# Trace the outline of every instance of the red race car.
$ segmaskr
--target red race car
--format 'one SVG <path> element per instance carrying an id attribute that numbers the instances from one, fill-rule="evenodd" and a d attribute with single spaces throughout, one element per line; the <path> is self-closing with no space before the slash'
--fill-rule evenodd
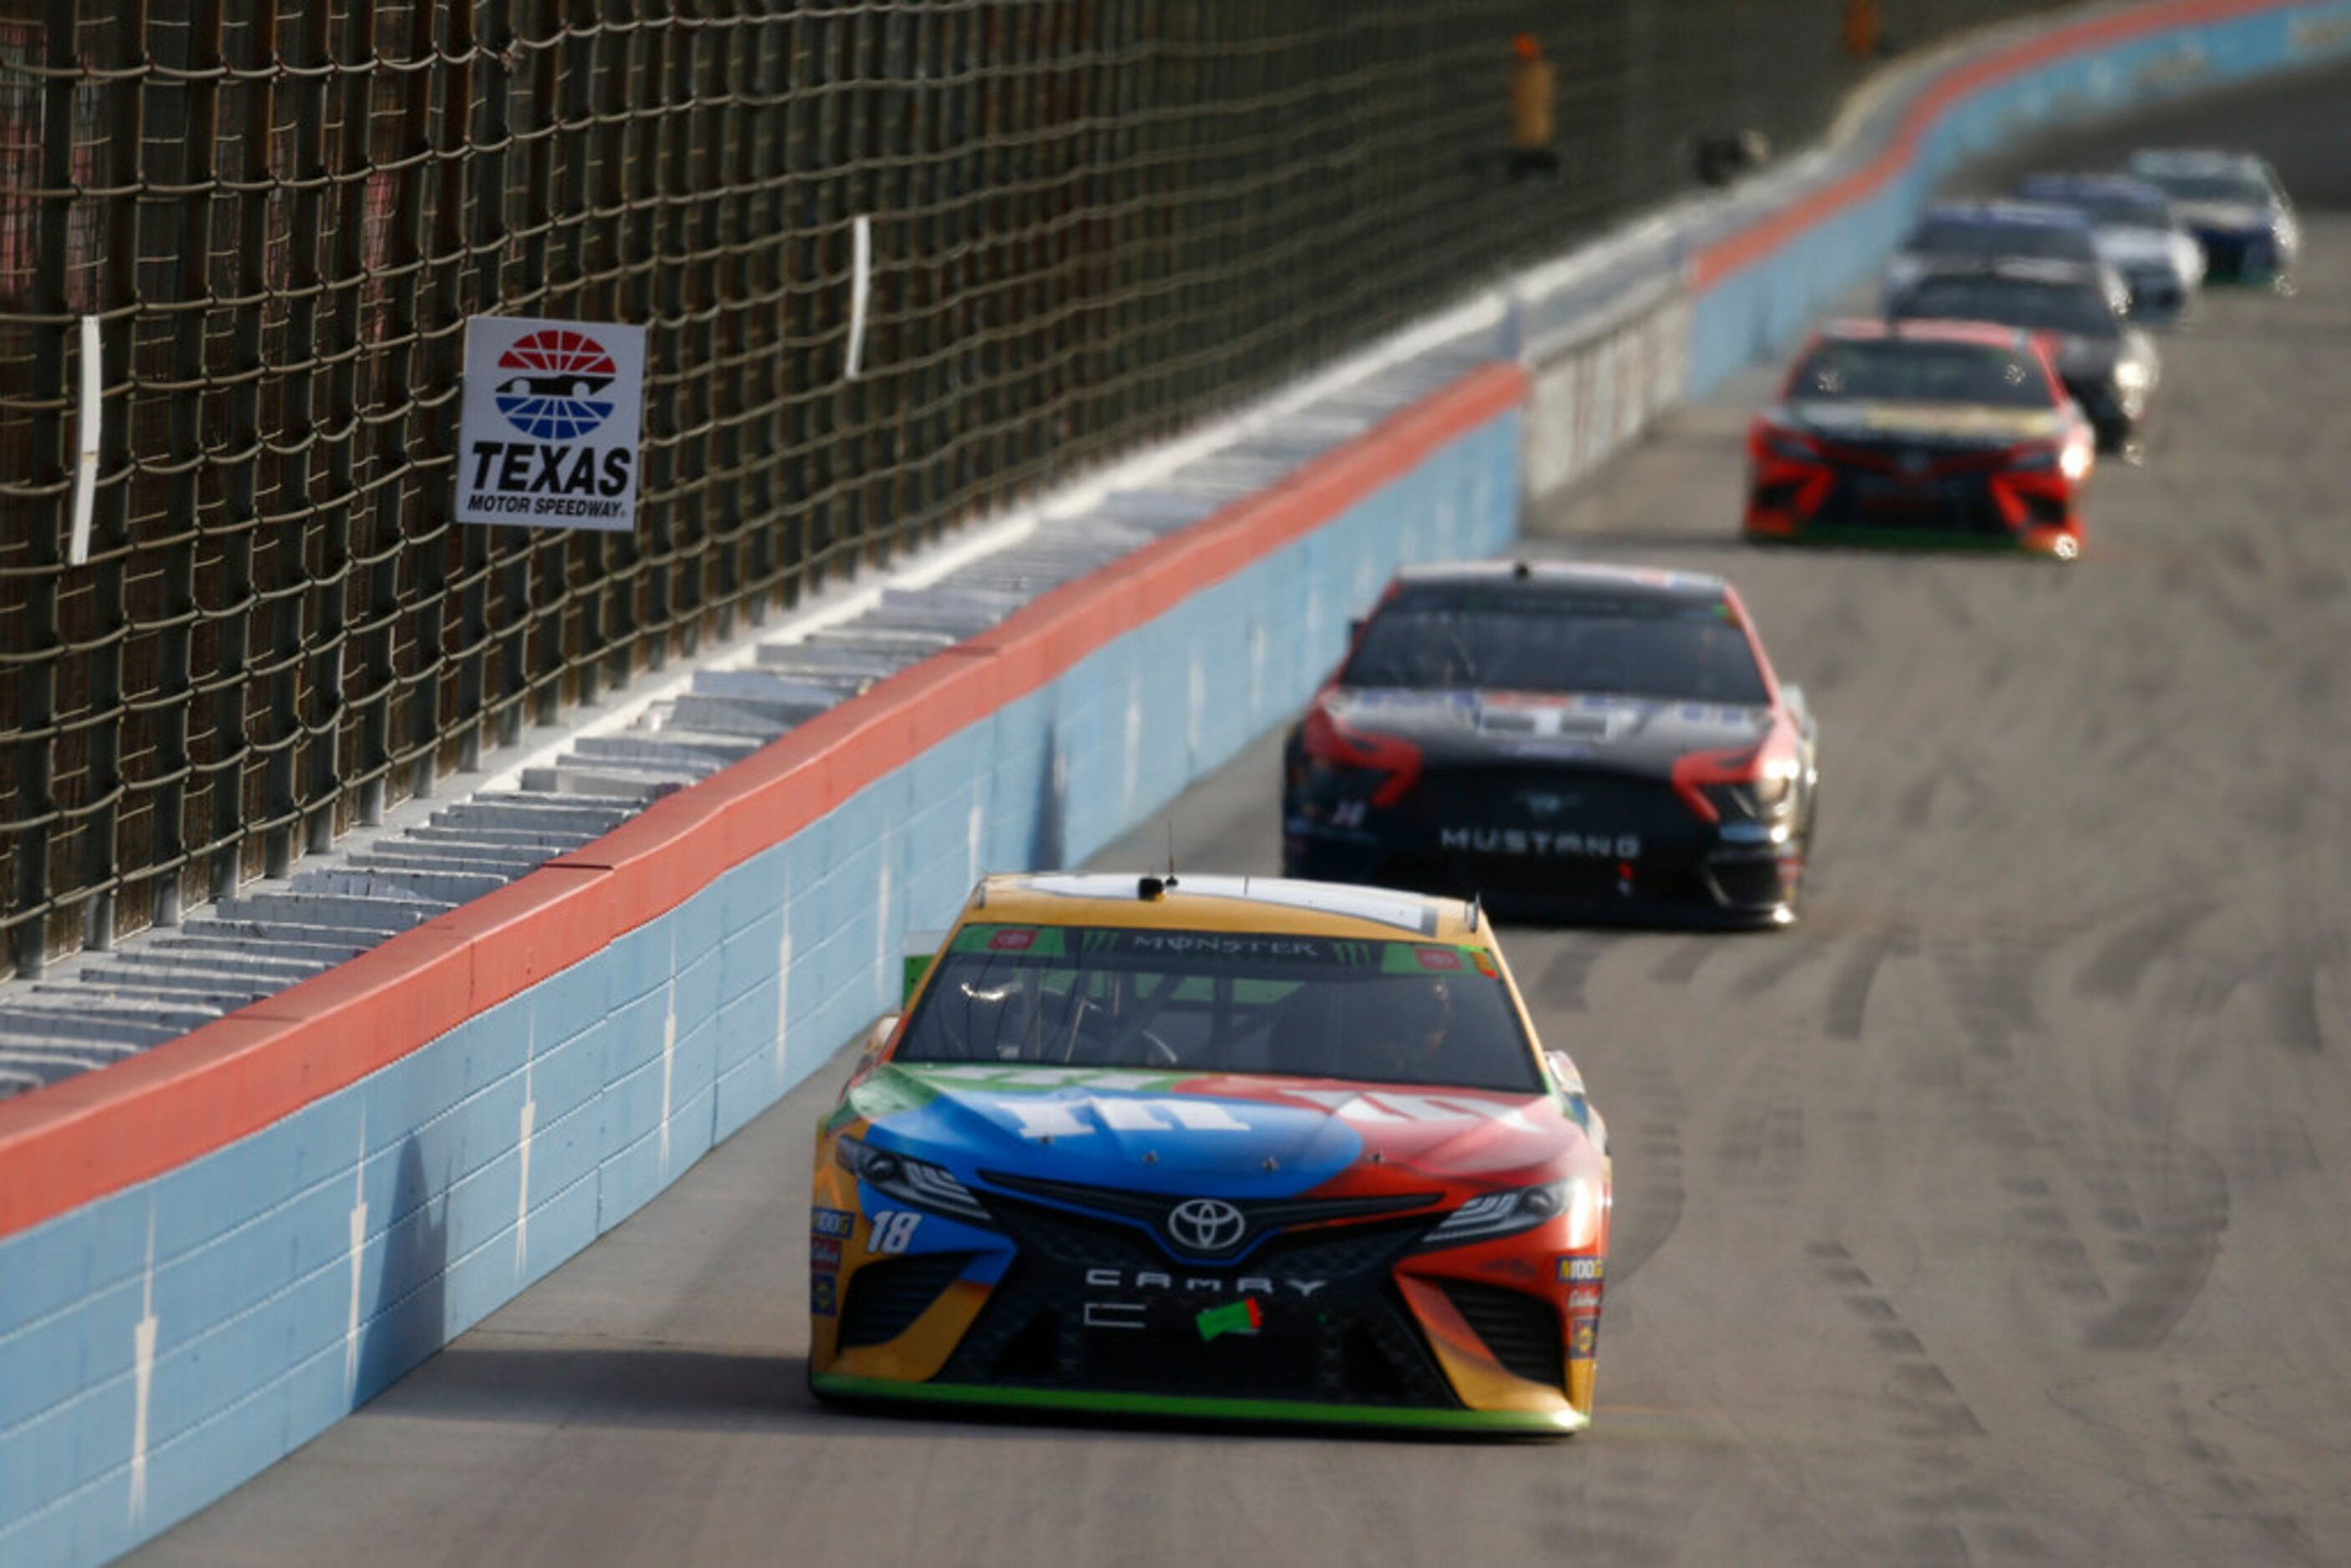
<path id="1" fill-rule="evenodd" d="M 1743 532 L 1751 540 L 2021 549 L 2067 560 L 2077 555 L 2083 538 L 2077 501 L 2096 461 L 2095 427 L 2067 392 L 2043 340 L 2015 329 L 1976 323 L 1913 321 L 1834 323 L 1805 345 L 1777 401 L 1756 419 L 1750 434 L 1750 475 Z"/>

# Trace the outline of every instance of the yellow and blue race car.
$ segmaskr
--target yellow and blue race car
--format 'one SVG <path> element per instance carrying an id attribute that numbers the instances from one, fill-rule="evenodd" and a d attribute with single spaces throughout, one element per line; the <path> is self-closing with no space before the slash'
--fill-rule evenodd
<path id="1" fill-rule="evenodd" d="M 810 1387 L 826 1400 L 905 1399 L 1132 1415 L 1567 1434 L 1589 1423 L 1611 1201 L 1606 1132 L 1570 1059 L 1542 1051 L 1486 919 L 1458 901 L 1277 879 L 1045 874 L 985 879 L 932 957 L 914 959 L 908 1010 L 884 1024 L 820 1131 L 810 1218 Z"/>

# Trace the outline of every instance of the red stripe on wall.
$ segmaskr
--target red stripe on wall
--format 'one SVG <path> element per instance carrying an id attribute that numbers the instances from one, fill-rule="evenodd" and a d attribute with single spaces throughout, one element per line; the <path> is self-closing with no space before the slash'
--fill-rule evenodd
<path id="1" fill-rule="evenodd" d="M 933 746 L 1046 685 L 1115 639 L 1315 529 L 1416 467 L 1447 444 L 1524 402 L 1526 375 L 1517 365 L 1491 365 L 1473 372 L 1277 485 L 1045 596 L 974 641 L 901 672 L 704 782 L 664 798 L 601 840 L 307 981 L 125 1061 L 0 1102 L 0 1237 L 14 1233 L 204 1156 L 355 1082 L 683 903 L 721 873 L 780 842 Z"/>
<path id="2" fill-rule="evenodd" d="M 1701 292 L 1778 251 L 1792 240 L 1876 193 L 1910 163 L 1920 140 L 1951 104 L 1982 89 L 2054 59 L 2124 43 L 2160 31 L 2288 8 L 2300 0 L 2179 0 L 2173 4 L 2104 15 L 2071 24 L 1981 57 L 1940 76 L 1909 106 L 1890 142 L 1866 164 L 1843 179 L 1698 251 L 1693 260 L 1695 288 Z"/>

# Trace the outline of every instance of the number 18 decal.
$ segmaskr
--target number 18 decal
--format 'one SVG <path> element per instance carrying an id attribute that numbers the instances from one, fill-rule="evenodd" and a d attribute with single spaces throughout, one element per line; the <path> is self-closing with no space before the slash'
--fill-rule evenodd
<path id="1" fill-rule="evenodd" d="M 916 1211 L 881 1210 L 872 1214 L 866 1247 L 870 1255 L 879 1256 L 902 1254 L 908 1250 L 923 1216 Z"/>

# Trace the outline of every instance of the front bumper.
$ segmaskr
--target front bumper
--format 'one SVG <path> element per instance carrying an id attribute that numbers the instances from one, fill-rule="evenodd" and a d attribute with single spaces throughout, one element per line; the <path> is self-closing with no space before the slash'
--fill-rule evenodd
<path id="1" fill-rule="evenodd" d="M 2192 290 L 2178 270 L 2170 265 L 2126 267 L 2124 275 L 2129 288 L 2132 319 L 2153 326 L 2171 324 L 2184 316 L 2192 297 Z"/>
<path id="2" fill-rule="evenodd" d="M 1581 1430 L 1592 1407 L 1600 1299 L 1598 1262 L 1570 1279 L 1564 1223 L 1491 1241 L 1424 1251 L 1427 1218 L 1311 1225 L 1272 1234 L 1233 1264 L 1183 1264 L 1132 1223 L 989 1190 L 987 1228 L 925 1216 L 904 1251 L 875 1251 L 872 1200 L 836 1170 L 819 1167 L 812 1215 L 841 1219 L 811 1226 L 810 1384 L 818 1394 L 1174 1417 L 1559 1433 Z M 1520 1282 L 1507 1289 L 1473 1272 L 1499 1260 Z"/>
<path id="3" fill-rule="evenodd" d="M 2290 250 L 2280 244 L 2276 235 L 2269 230 L 2198 229 L 2194 235 L 2207 256 L 2207 282 L 2259 284 L 2274 281 L 2291 272 L 2294 257 Z"/>
<path id="4" fill-rule="evenodd" d="M 1642 836 L 1637 858 L 1550 854 L 1538 833 L 1508 826 L 1455 828 L 1449 835 L 1412 821 L 1375 826 L 1368 832 L 1338 832 L 1310 821 L 1293 803 L 1284 813 L 1284 875 L 1479 899 L 1497 911 L 1530 918 L 1746 927 L 1790 924 L 1801 886 L 1805 846 L 1799 838 L 1778 843 L 1729 841 L 1695 817 L 1675 836 Z"/>
<path id="5" fill-rule="evenodd" d="M 2000 471 L 1949 476 L 1929 475 L 1915 481 L 1893 473 L 1848 468 L 1837 464 L 1774 459 L 1752 474 L 1741 530 L 1751 540 L 1941 549 L 1966 549 L 2016 550 L 2069 559 L 2079 553 L 2081 536 L 2073 484 L 2055 471 Z"/>

